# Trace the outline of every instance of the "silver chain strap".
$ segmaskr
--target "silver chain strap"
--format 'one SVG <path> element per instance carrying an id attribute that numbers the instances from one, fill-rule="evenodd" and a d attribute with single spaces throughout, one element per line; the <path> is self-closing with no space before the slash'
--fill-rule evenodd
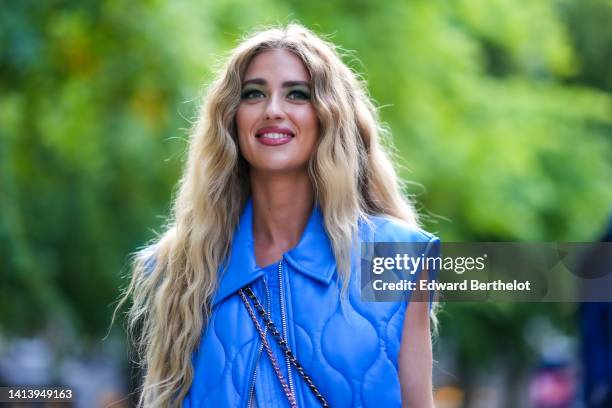
<path id="1" fill-rule="evenodd" d="M 261 337 L 268 354 L 273 362 L 273 366 L 278 367 L 278 363 L 271 353 L 271 348 L 268 353 L 269 343 L 266 348 L 267 343 L 263 330 L 259 324 L 247 299 L 246 296 L 252 301 L 258 313 L 263 320 L 266 327 L 281 349 L 283 353 L 289 360 L 306 383 L 317 399 L 320 403 L 322 407 L 330 407 L 327 402 L 297 359 L 285 340 L 268 315 L 249 285 L 238 291 L 238 292 L 250 315 Z M 286 394 L 291 405 L 291 399 L 288 395 L 293 395 L 289 389 L 286 382 L 279 369 L 277 373 L 283 389 L 287 388 Z M 292 400 L 296 401 L 294 395 Z"/>
<path id="2" fill-rule="evenodd" d="M 245 305 L 250 316 L 253 321 L 261 339 L 264 347 L 271 361 L 274 370 L 281 384 L 283 390 L 288 399 L 289 403 L 292 408 L 297 408 L 297 404 L 295 396 L 289 387 L 281 371 L 277 360 L 274 356 L 273 352 L 268 342 L 264 331 L 260 325 L 251 306 L 242 290 L 239 290 L 239 294 L 242 300 Z"/>

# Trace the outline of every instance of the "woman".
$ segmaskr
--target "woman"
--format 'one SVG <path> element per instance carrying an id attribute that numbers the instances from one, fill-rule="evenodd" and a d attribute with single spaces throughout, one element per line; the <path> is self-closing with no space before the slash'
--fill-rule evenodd
<path id="1" fill-rule="evenodd" d="M 358 277 L 359 243 L 363 241 L 437 243 L 437 238 L 418 229 L 415 211 L 402 195 L 398 179 L 379 141 L 382 132 L 374 107 L 356 75 L 343 64 L 333 45 L 296 23 L 283 28 L 266 30 L 252 35 L 235 48 L 217 80 L 210 87 L 191 135 L 189 154 L 169 226 L 156 242 L 138 255 L 127 296 L 134 298 L 129 314 L 131 328 L 138 328 L 138 341 L 145 373 L 140 405 L 197 407 L 220 406 L 389 406 L 432 407 L 432 362 L 428 302 L 368 303 L 360 301 Z"/>

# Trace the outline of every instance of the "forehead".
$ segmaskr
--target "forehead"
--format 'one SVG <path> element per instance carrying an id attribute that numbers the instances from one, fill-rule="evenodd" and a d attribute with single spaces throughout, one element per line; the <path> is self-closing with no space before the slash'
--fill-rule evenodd
<path id="1" fill-rule="evenodd" d="M 270 82 L 278 81 L 279 82 L 297 80 L 306 81 L 310 81 L 310 74 L 301 59 L 293 53 L 284 49 L 275 49 L 262 52 L 255 56 L 249 64 L 245 73 L 244 81 L 256 78 L 262 78 Z"/>

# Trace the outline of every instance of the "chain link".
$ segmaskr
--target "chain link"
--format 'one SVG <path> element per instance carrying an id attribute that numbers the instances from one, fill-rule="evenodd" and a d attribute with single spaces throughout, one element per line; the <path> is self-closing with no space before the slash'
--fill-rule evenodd
<path id="1" fill-rule="evenodd" d="M 271 361 L 274 370 L 281 384 L 283 390 L 292 408 L 297 408 L 297 403 L 294 395 L 283 376 L 277 361 L 267 340 L 266 335 L 259 323 L 252 308 L 242 290 L 237 291 L 245 305 L 250 316 L 253 321 L 261 339 L 264 347 Z"/>
<path id="2" fill-rule="evenodd" d="M 262 318 L 268 330 L 278 344 L 284 354 L 289 360 L 306 383 L 315 396 L 319 401 L 322 407 L 329 407 L 329 405 L 316 386 L 309 375 L 305 371 L 289 347 L 286 340 L 281 336 L 282 335 L 268 316 L 265 310 L 252 290 L 249 284 L 238 292 L 245 303 L 244 292 L 253 303 L 258 313 Z M 260 334 L 263 334 L 263 329 Z M 255 324 L 258 326 L 258 322 Z"/>

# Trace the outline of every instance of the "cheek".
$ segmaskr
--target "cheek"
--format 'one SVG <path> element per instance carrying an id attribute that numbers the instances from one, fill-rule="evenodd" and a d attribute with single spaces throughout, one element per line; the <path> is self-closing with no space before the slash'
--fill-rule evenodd
<path id="1" fill-rule="evenodd" d="M 253 128 L 253 112 L 246 107 L 239 107 L 235 117 L 236 129 L 237 134 L 239 143 L 241 147 L 245 144 L 248 138 L 249 131 Z"/>
<path id="2" fill-rule="evenodd" d="M 248 129 L 249 115 L 248 109 L 243 108 L 245 107 L 240 106 L 236 113 L 236 125 L 237 131 L 239 136 L 243 133 Z"/>
<path id="3" fill-rule="evenodd" d="M 310 150 L 314 149 L 317 143 L 320 136 L 319 131 L 320 126 L 318 117 L 313 109 L 308 118 L 308 134 L 310 135 L 309 146 Z"/>
<path id="4" fill-rule="evenodd" d="M 301 110 L 298 112 L 296 112 L 296 119 L 300 124 L 301 130 L 309 135 L 313 136 L 316 139 L 318 136 L 319 121 L 316 112 L 313 107 L 309 107 L 306 109 Z"/>
<path id="5" fill-rule="evenodd" d="M 319 128 L 319 122 L 318 118 L 316 114 L 313 109 L 309 117 L 309 121 L 310 125 L 309 126 L 311 130 L 315 135 L 315 138 L 318 138 Z"/>
<path id="6" fill-rule="evenodd" d="M 243 109 L 239 108 L 236 114 L 235 120 L 237 137 L 238 147 L 241 154 L 248 160 L 250 156 L 248 141 L 248 132 L 249 126 L 248 124 L 249 120 L 248 116 L 248 112 Z"/>
<path id="7" fill-rule="evenodd" d="M 302 112 L 300 119 L 300 125 L 303 136 L 305 136 L 300 145 L 301 155 L 304 160 L 309 160 L 312 156 L 316 148 L 319 137 L 319 120 L 314 108 L 311 108 Z"/>

